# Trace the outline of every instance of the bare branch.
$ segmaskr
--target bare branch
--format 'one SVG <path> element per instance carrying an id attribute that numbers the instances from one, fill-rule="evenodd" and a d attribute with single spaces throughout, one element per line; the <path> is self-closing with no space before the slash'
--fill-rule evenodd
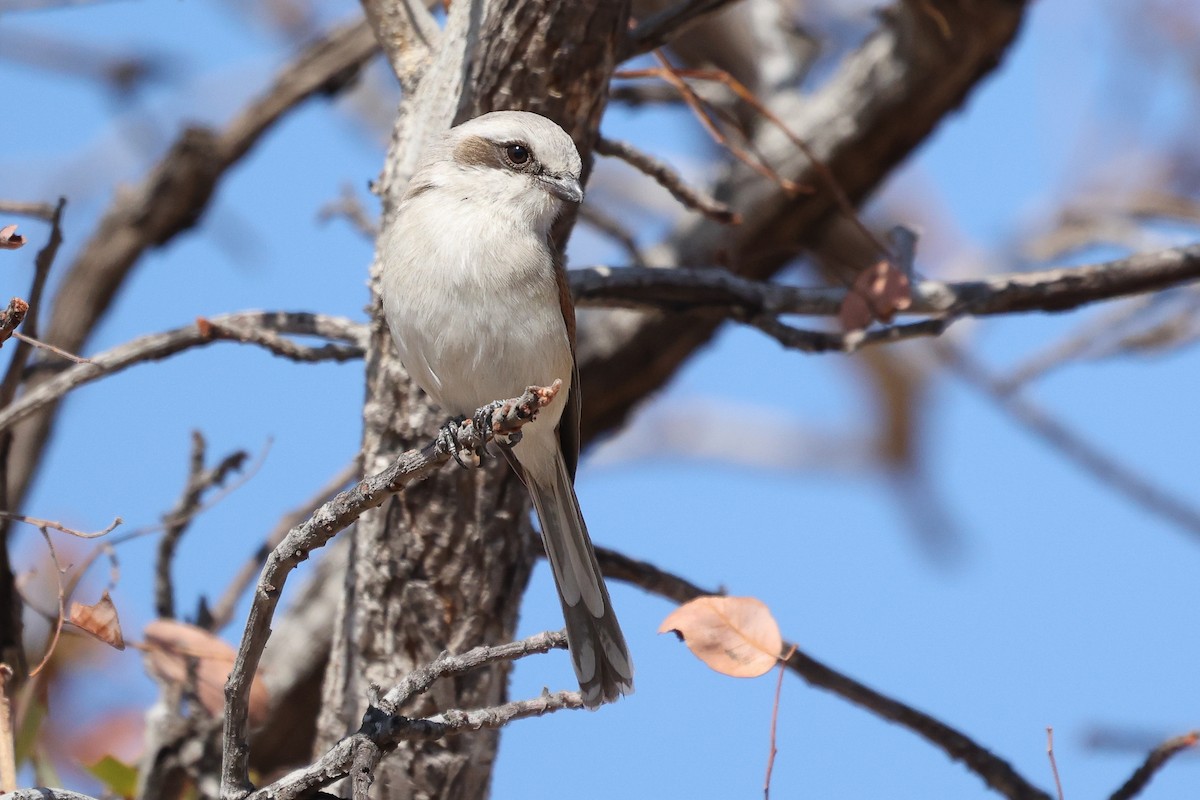
<path id="1" fill-rule="evenodd" d="M 838 333 L 800 329 L 786 324 L 773 317 L 760 316 L 749 320 L 749 324 L 769 335 L 786 348 L 814 354 L 830 352 L 854 353 L 863 347 L 915 338 L 934 337 L 941 336 L 953 321 L 953 317 L 925 320 L 913 323 L 891 325 L 875 328 Z"/>
<path id="2" fill-rule="evenodd" d="M 386 714 L 396 714 L 411 697 L 425 692 L 440 678 L 469 672 L 487 664 L 499 661 L 520 659 L 529 655 L 546 653 L 554 649 L 567 649 L 567 641 L 565 631 L 544 632 L 520 641 L 498 646 L 481 646 L 459 655 L 454 655 L 444 652 L 433 662 L 407 675 L 404 680 L 385 695 L 375 705 Z"/>
<path id="3" fill-rule="evenodd" d="M 343 361 L 362 357 L 361 337 L 365 335 L 365 327 L 347 319 L 307 313 L 250 311 L 224 315 L 165 332 L 139 338 L 95 356 L 85 363 L 67 369 L 27 391 L 19 399 L 0 411 L 0 430 L 4 430 L 79 387 L 139 363 L 164 359 L 185 350 L 219 341 L 238 341 L 263 346 L 277 354 L 306 361 L 328 360 Z M 326 345 L 319 348 L 305 348 L 277 338 L 279 333 L 316 336 L 348 343 L 344 346 Z"/>
<path id="4" fill-rule="evenodd" d="M 619 62 L 653 50 L 667 43 L 686 25 L 718 11 L 724 7 L 732 4 L 733 0 L 683 0 L 676 4 L 644 19 L 630 32 L 618 55 Z"/>
<path id="5" fill-rule="evenodd" d="M 240 450 L 229 455 L 211 469 L 205 469 L 206 442 L 200 431 L 193 431 L 188 476 L 184 490 L 175 506 L 164 518 L 164 530 L 158 544 L 155 571 L 155 608 L 158 618 L 175 619 L 175 602 L 171 568 L 177 546 L 201 505 L 204 494 L 209 490 L 221 486 L 232 472 L 239 471 L 249 456 L 248 452 Z"/>
<path id="6" fill-rule="evenodd" d="M 91 532 L 85 532 L 67 527 L 58 522 L 6 511 L 0 511 L 0 517 L 11 520 L 26 523 L 39 528 L 47 528 L 56 530 L 81 539 L 93 539 L 105 536 L 123 523 L 122 517 L 116 517 L 111 524 L 102 530 Z"/>
<path id="7" fill-rule="evenodd" d="M 1125 784 L 1110 796 L 1110 800 L 1131 800 L 1141 793 L 1156 773 L 1165 766 L 1168 761 L 1182 751 L 1195 747 L 1200 740 L 1200 731 L 1193 731 L 1184 735 L 1167 740 L 1153 750 Z"/>
<path id="8" fill-rule="evenodd" d="M 24 789 L 5 795 L 6 800 L 98 800 L 87 795 L 63 789 L 38 787 L 40 788 Z"/>
<path id="9" fill-rule="evenodd" d="M 906 313 L 980 316 L 1041 311 L 1065 311 L 1091 303 L 1162 290 L 1200 280 L 1200 244 L 1088 265 L 1032 272 L 1001 274 L 975 281 L 955 282 L 921 281 L 914 283 L 912 305 Z M 848 292 L 842 288 L 803 288 L 750 280 L 720 269 L 592 268 L 569 271 L 570 283 L 577 304 L 651 308 L 673 311 L 690 311 L 739 309 L 741 319 L 789 314 L 835 317 Z"/>
<path id="10" fill-rule="evenodd" d="M 31 338 L 36 337 L 43 295 L 50 270 L 62 241 L 61 220 L 66 198 L 60 198 L 50 217 L 51 230 L 47 242 L 35 257 L 35 270 L 23 323 L 25 335 Z M 12 401 L 23 378 L 23 373 L 32 351 L 33 344 L 22 337 L 0 385 L 0 407 L 6 406 Z"/>
<path id="11" fill-rule="evenodd" d="M 40 663 L 29 672 L 29 678 L 36 677 L 49 662 L 55 650 L 61 634 L 66 615 L 65 598 L 65 590 L 63 582 L 63 575 L 64 571 L 58 559 L 56 551 L 46 526 L 40 526 L 39 530 L 45 540 L 51 559 L 55 574 L 58 604 L 57 612 L 53 626 L 53 632 Z"/>
<path id="12" fill-rule="evenodd" d="M 665 163 L 636 149 L 633 145 L 622 141 L 601 137 L 596 140 L 595 151 L 600 155 L 619 158 L 653 179 L 686 207 L 702 214 L 707 218 L 723 224 L 738 224 L 740 216 L 726 205 L 687 185 L 679 174 Z"/>
<path id="13" fill-rule="evenodd" d="M 338 199 L 329 202 L 320 208 L 317 216 L 319 222 L 328 222 L 336 217 L 343 217 L 360 233 L 368 240 L 373 242 L 379 233 L 379 221 L 371 216 L 360 200 L 358 196 L 350 185 L 344 185 Z"/>
<path id="14" fill-rule="evenodd" d="M 44 350 L 66 360 L 77 364 L 88 363 L 88 359 L 76 355 L 55 346 L 22 333 L 18 331 L 14 331 L 11 336 L 17 339 L 23 343 L 35 348 Z"/>
<path id="15" fill-rule="evenodd" d="M 241 796 L 248 789 L 248 705 L 251 679 L 256 672 L 271 629 L 271 621 L 288 575 L 317 548 L 321 547 L 370 508 L 376 507 L 409 484 L 429 476 L 452 457 L 440 438 L 420 449 L 404 452 L 384 471 L 366 478 L 323 505 L 305 522 L 292 529 L 272 552 L 262 570 L 237 656 L 226 687 L 226 713 L 224 729 L 221 796 L 227 800 Z M 560 380 L 550 387 L 529 387 L 524 395 L 506 401 L 492 414 L 492 430 L 477 431 L 471 421 L 445 427 L 442 433 L 454 439 L 452 449 L 473 452 L 499 434 L 514 434 L 556 396 L 562 385 Z"/>
<path id="16" fill-rule="evenodd" d="M 301 797 L 348 775 L 353 775 L 355 797 L 365 797 L 380 759 L 403 741 L 414 739 L 430 740 L 481 729 L 499 728 L 515 720 L 538 716 L 558 710 L 583 708 L 582 698 L 577 691 L 563 691 L 530 699 L 510 702 L 494 707 L 467 711 L 450 709 L 428 718 L 409 718 L 395 713 L 405 700 L 428 689 L 437 678 L 461 674 L 498 661 L 515 659 L 568 647 L 564 631 L 540 633 L 526 639 L 495 647 L 479 647 L 457 656 L 443 652 L 434 662 L 416 670 L 369 707 L 357 732 L 339 742 L 317 762 L 248 795 L 244 800 L 288 800 Z"/>
<path id="17" fill-rule="evenodd" d="M 55 205 L 49 203 L 0 200 L 0 214 L 6 214 L 24 216 L 40 219 L 50 223 L 54 219 L 55 211 Z"/>
<path id="18" fill-rule="evenodd" d="M 1053 728 L 1048 726 L 1046 729 L 1047 735 L 1047 755 L 1051 769 L 1055 784 L 1057 800 L 1064 800 L 1064 796 L 1060 776 L 1054 751 L 1053 732 Z"/>
<path id="19" fill-rule="evenodd" d="M 379 44 L 406 94 L 413 90 L 432 58 L 432 53 L 441 39 L 441 32 L 426 3 L 419 0 L 362 0 L 362 5 Z"/>

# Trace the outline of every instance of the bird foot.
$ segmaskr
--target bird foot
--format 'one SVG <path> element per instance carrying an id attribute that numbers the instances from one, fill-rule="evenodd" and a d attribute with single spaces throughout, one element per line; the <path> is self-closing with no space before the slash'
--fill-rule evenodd
<path id="1" fill-rule="evenodd" d="M 475 463 L 468 463 L 462 458 L 463 448 L 459 445 L 458 431 L 466 420 L 465 416 L 459 416 L 448 421 L 440 428 L 436 440 L 438 450 L 449 454 L 462 468 L 470 468 L 478 465 Z"/>

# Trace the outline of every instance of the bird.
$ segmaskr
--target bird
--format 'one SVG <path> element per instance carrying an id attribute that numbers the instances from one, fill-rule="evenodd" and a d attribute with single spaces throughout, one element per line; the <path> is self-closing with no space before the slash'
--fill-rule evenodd
<path id="1" fill-rule="evenodd" d="M 406 372 L 442 410 L 461 419 L 495 400 L 521 395 L 528 386 L 549 386 L 557 379 L 563 383 L 556 397 L 522 428 L 519 442 L 498 446 L 531 494 L 564 617 L 569 650 L 585 707 L 594 708 L 633 692 L 633 665 L 573 488 L 579 452 L 580 390 L 575 351 L 575 314 L 562 259 L 550 239 L 551 229 L 566 205 L 582 203 L 581 159 L 573 140 L 559 125 L 538 113 L 496 110 L 451 128 L 423 152 L 394 216 L 380 236 L 380 290 L 384 315 Z"/>

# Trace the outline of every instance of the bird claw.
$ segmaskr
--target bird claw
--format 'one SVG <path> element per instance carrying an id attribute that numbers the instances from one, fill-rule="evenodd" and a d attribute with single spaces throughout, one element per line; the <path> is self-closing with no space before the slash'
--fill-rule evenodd
<path id="1" fill-rule="evenodd" d="M 477 410 L 472 419 L 476 434 L 480 440 L 480 444 L 476 451 L 476 455 L 482 460 L 491 454 L 487 448 L 488 435 L 497 436 L 493 426 L 494 422 L 494 414 L 504 406 L 504 401 L 493 401 Z"/>
<path id="2" fill-rule="evenodd" d="M 463 461 L 461 455 L 462 449 L 458 441 L 457 430 L 466 419 L 460 416 L 446 422 L 439 430 L 436 441 L 438 449 L 450 455 L 461 467 L 466 468 L 472 466 Z"/>

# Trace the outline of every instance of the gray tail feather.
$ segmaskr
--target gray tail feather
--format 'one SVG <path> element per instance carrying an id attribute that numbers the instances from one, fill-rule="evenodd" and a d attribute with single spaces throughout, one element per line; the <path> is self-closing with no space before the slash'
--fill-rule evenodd
<path id="1" fill-rule="evenodd" d="M 585 705 L 593 708 L 633 691 L 633 671 L 632 662 L 593 549 L 565 463 L 560 454 L 554 476 L 535 476 L 526 471 L 527 484 L 538 513 L 544 542 L 564 613 L 569 648 Z"/>

